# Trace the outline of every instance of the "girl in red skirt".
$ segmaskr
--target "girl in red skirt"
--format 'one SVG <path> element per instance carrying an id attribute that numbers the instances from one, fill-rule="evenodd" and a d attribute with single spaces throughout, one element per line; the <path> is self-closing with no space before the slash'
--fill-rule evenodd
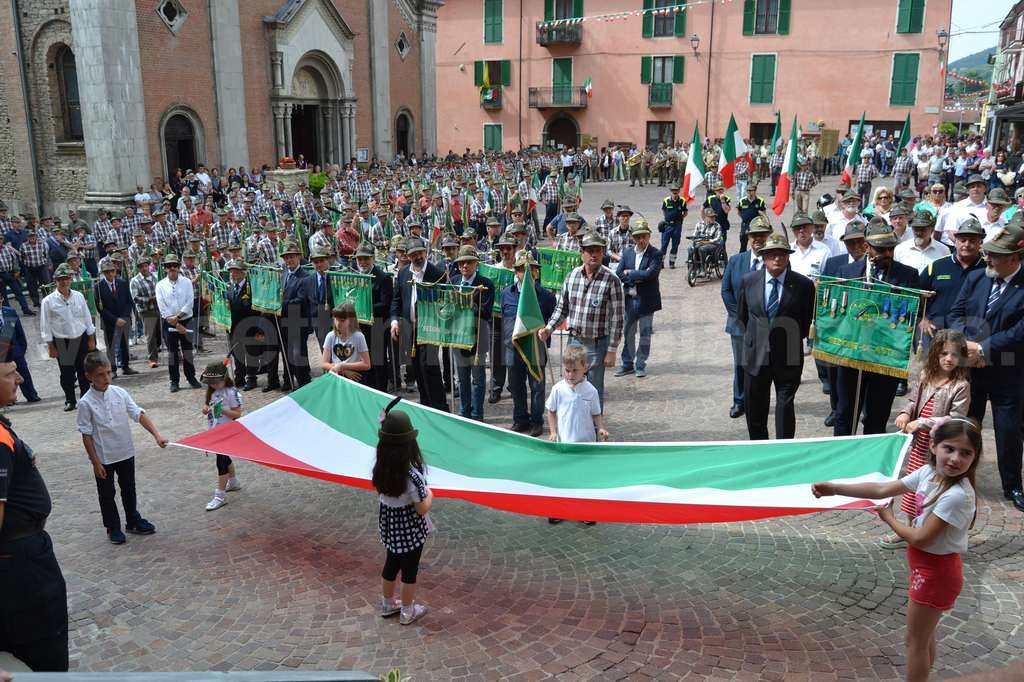
<path id="1" fill-rule="evenodd" d="M 914 494 L 918 512 L 909 526 L 896 520 L 890 503 L 878 509 L 878 516 L 908 544 L 909 592 L 906 639 L 907 653 L 907 680 L 911 682 L 926 681 L 936 657 L 935 630 L 943 612 L 952 608 L 963 586 L 961 555 L 967 550 L 968 534 L 976 516 L 976 504 L 974 488 L 975 472 L 982 453 L 982 439 L 979 425 L 974 420 L 957 417 L 946 419 L 932 431 L 929 463 L 900 480 L 884 483 L 859 483 L 849 484 L 825 482 L 812 484 L 812 493 L 817 497 L 835 495 L 878 500 L 901 494 Z"/>
<path id="2" fill-rule="evenodd" d="M 929 348 L 918 386 L 908 393 L 910 399 L 894 421 L 899 430 L 914 436 L 906 467 L 906 474 L 911 474 L 929 461 L 930 431 L 942 417 L 966 417 L 970 404 L 970 388 L 968 379 L 966 338 L 961 333 L 950 330 L 939 330 L 934 336 Z M 901 509 L 908 519 L 913 520 L 918 514 L 917 503 L 913 495 L 903 495 Z M 883 538 L 879 543 L 883 548 L 898 549 L 906 546 L 906 542 L 897 535 L 893 534 Z"/>

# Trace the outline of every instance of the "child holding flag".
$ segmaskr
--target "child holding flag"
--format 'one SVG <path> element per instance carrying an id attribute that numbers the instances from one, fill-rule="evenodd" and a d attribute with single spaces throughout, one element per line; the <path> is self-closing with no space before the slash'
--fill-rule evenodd
<path id="1" fill-rule="evenodd" d="M 200 378 L 207 386 L 206 394 L 202 412 L 207 418 L 209 429 L 220 425 L 240 418 L 242 413 L 242 397 L 228 375 L 226 361 L 211 362 L 206 368 Z M 237 479 L 234 465 L 230 457 L 217 453 L 216 460 L 218 479 L 214 496 L 206 506 L 207 511 L 216 510 L 227 504 L 226 492 L 241 490 L 241 485 Z"/>

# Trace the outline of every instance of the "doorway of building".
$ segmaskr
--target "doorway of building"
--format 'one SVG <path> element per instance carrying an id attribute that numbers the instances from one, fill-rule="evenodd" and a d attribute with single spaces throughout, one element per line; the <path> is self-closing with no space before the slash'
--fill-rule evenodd
<path id="1" fill-rule="evenodd" d="M 407 159 L 413 151 L 412 132 L 412 124 L 410 115 L 405 112 L 400 112 L 397 116 L 395 122 L 395 130 L 396 152 L 400 154 Z"/>
<path id="2" fill-rule="evenodd" d="M 300 154 L 310 167 L 314 164 L 320 163 L 317 144 L 318 136 L 319 105 L 298 105 L 293 107 L 291 118 L 292 146 L 293 158 L 297 160 Z"/>
<path id="3" fill-rule="evenodd" d="M 185 115 L 177 114 L 172 116 L 167 120 L 164 130 L 164 144 L 167 163 L 167 177 L 173 177 L 177 169 L 184 171 L 195 168 L 197 164 L 195 130 L 191 121 Z"/>
<path id="4" fill-rule="evenodd" d="M 552 146 L 557 147 L 561 145 L 567 148 L 577 146 L 579 137 L 579 129 L 575 120 L 570 115 L 563 115 L 553 119 L 548 124 L 545 133 L 545 146 Z"/>
<path id="5" fill-rule="evenodd" d="M 775 122 L 770 123 L 750 123 L 750 139 L 752 144 L 758 145 L 770 142 L 775 126 Z"/>

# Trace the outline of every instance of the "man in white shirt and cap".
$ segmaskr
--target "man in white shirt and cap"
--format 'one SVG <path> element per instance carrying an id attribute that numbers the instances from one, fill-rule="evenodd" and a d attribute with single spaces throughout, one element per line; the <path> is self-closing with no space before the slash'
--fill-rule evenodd
<path id="1" fill-rule="evenodd" d="M 895 247 L 893 256 L 895 261 L 914 268 L 920 273 L 924 271 L 933 261 L 950 255 L 950 249 L 943 244 L 933 239 L 934 223 L 934 218 L 928 211 L 918 211 L 914 215 L 910 225 L 913 239 L 907 241 L 903 241 Z"/>
<path id="2" fill-rule="evenodd" d="M 156 284 L 156 298 L 160 316 L 164 322 L 163 329 L 164 337 L 169 356 L 168 371 L 170 382 L 170 392 L 174 393 L 179 391 L 180 367 L 183 363 L 185 376 L 190 388 L 197 389 L 203 387 L 196 378 L 193 360 L 193 338 L 195 321 L 193 317 L 193 303 L 194 299 L 192 282 L 186 277 L 180 276 L 180 262 L 177 255 L 170 253 L 163 260 L 167 275 Z"/>
<path id="3" fill-rule="evenodd" d="M 71 288 L 71 283 L 76 274 L 64 263 L 55 269 L 56 289 L 41 301 L 40 312 L 40 329 L 43 340 L 47 343 L 50 357 L 57 359 L 60 369 L 60 384 L 65 394 L 64 412 L 74 411 L 77 407 L 77 399 L 74 392 L 76 379 L 81 396 L 91 387 L 84 370 L 84 358 L 87 353 L 95 349 L 95 327 L 92 316 L 84 296 Z"/>

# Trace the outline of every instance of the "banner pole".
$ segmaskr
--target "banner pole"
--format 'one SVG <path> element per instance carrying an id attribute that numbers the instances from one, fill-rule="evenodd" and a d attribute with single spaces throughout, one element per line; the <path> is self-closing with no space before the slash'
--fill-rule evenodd
<path id="1" fill-rule="evenodd" d="M 862 386 L 863 370 L 857 369 L 857 379 L 855 391 L 854 418 L 852 425 L 852 430 L 850 435 L 857 435 L 860 423 L 861 408 L 860 403 Z"/>
<path id="2" fill-rule="evenodd" d="M 283 336 L 280 327 L 280 319 L 278 316 L 274 316 L 274 326 L 277 332 L 279 343 L 279 353 L 282 357 L 284 370 L 287 372 L 290 384 L 294 390 L 296 387 L 295 377 L 292 371 L 291 364 L 289 360 L 287 350 L 283 342 Z"/>

